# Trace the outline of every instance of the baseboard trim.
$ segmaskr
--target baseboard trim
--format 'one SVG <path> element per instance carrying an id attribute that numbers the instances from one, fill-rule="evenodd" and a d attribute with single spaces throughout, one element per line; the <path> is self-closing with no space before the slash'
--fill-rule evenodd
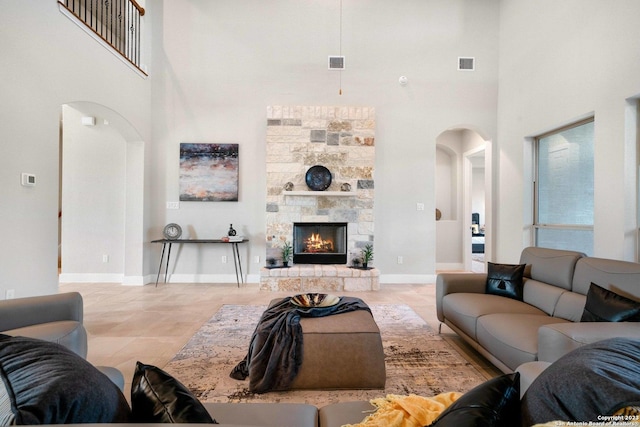
<path id="1" fill-rule="evenodd" d="M 97 273 L 89 274 L 77 274 L 63 273 L 59 275 L 59 282 L 64 283 L 123 283 L 124 277 L 122 274 L 95 274 Z"/>
<path id="2" fill-rule="evenodd" d="M 436 274 L 380 274 L 380 284 L 431 284 L 435 283 L 436 279 Z"/>
<path id="3" fill-rule="evenodd" d="M 437 263 L 436 266 L 436 271 L 463 271 L 465 270 L 464 265 L 463 263 Z"/>

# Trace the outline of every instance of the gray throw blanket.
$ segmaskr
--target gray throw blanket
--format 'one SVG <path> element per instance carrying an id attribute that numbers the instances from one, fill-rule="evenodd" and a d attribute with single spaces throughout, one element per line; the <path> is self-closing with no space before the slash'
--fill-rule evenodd
<path id="1" fill-rule="evenodd" d="M 249 377 L 249 391 L 256 393 L 263 393 L 273 390 L 287 390 L 299 371 L 303 356 L 303 335 L 300 321 L 300 317 L 320 317 L 358 310 L 372 311 L 361 299 L 352 297 L 343 297 L 335 306 L 319 308 L 307 308 L 299 307 L 290 302 L 291 298 L 287 297 L 267 309 L 263 314 L 252 336 L 247 354 L 243 360 L 234 367 L 230 375 L 234 379 L 243 380 Z"/>

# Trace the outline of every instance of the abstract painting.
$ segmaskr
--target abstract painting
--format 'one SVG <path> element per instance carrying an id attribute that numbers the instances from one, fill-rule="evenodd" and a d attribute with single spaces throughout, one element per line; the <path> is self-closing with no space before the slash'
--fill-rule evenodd
<path id="1" fill-rule="evenodd" d="M 180 201 L 238 201 L 238 185 L 239 167 L 238 144 L 185 143 L 180 143 Z"/>

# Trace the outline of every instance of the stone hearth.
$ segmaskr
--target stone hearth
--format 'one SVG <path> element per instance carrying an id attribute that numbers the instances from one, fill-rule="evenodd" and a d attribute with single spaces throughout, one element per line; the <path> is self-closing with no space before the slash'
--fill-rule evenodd
<path id="1" fill-rule="evenodd" d="M 375 268 L 366 270 L 351 268 L 344 265 L 317 265 L 303 264 L 285 268 L 261 268 L 260 290 L 269 291 L 279 291 L 303 293 L 308 292 L 326 292 L 359 291 L 379 290 L 379 271 Z"/>

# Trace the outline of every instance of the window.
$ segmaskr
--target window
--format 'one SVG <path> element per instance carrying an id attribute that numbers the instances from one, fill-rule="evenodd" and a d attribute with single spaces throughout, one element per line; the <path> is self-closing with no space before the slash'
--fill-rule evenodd
<path id="1" fill-rule="evenodd" d="M 593 250 L 594 171 L 594 120 L 591 118 L 537 137 L 535 143 L 536 169 L 534 215 L 534 236 L 535 246 L 580 251 L 592 256 Z"/>

